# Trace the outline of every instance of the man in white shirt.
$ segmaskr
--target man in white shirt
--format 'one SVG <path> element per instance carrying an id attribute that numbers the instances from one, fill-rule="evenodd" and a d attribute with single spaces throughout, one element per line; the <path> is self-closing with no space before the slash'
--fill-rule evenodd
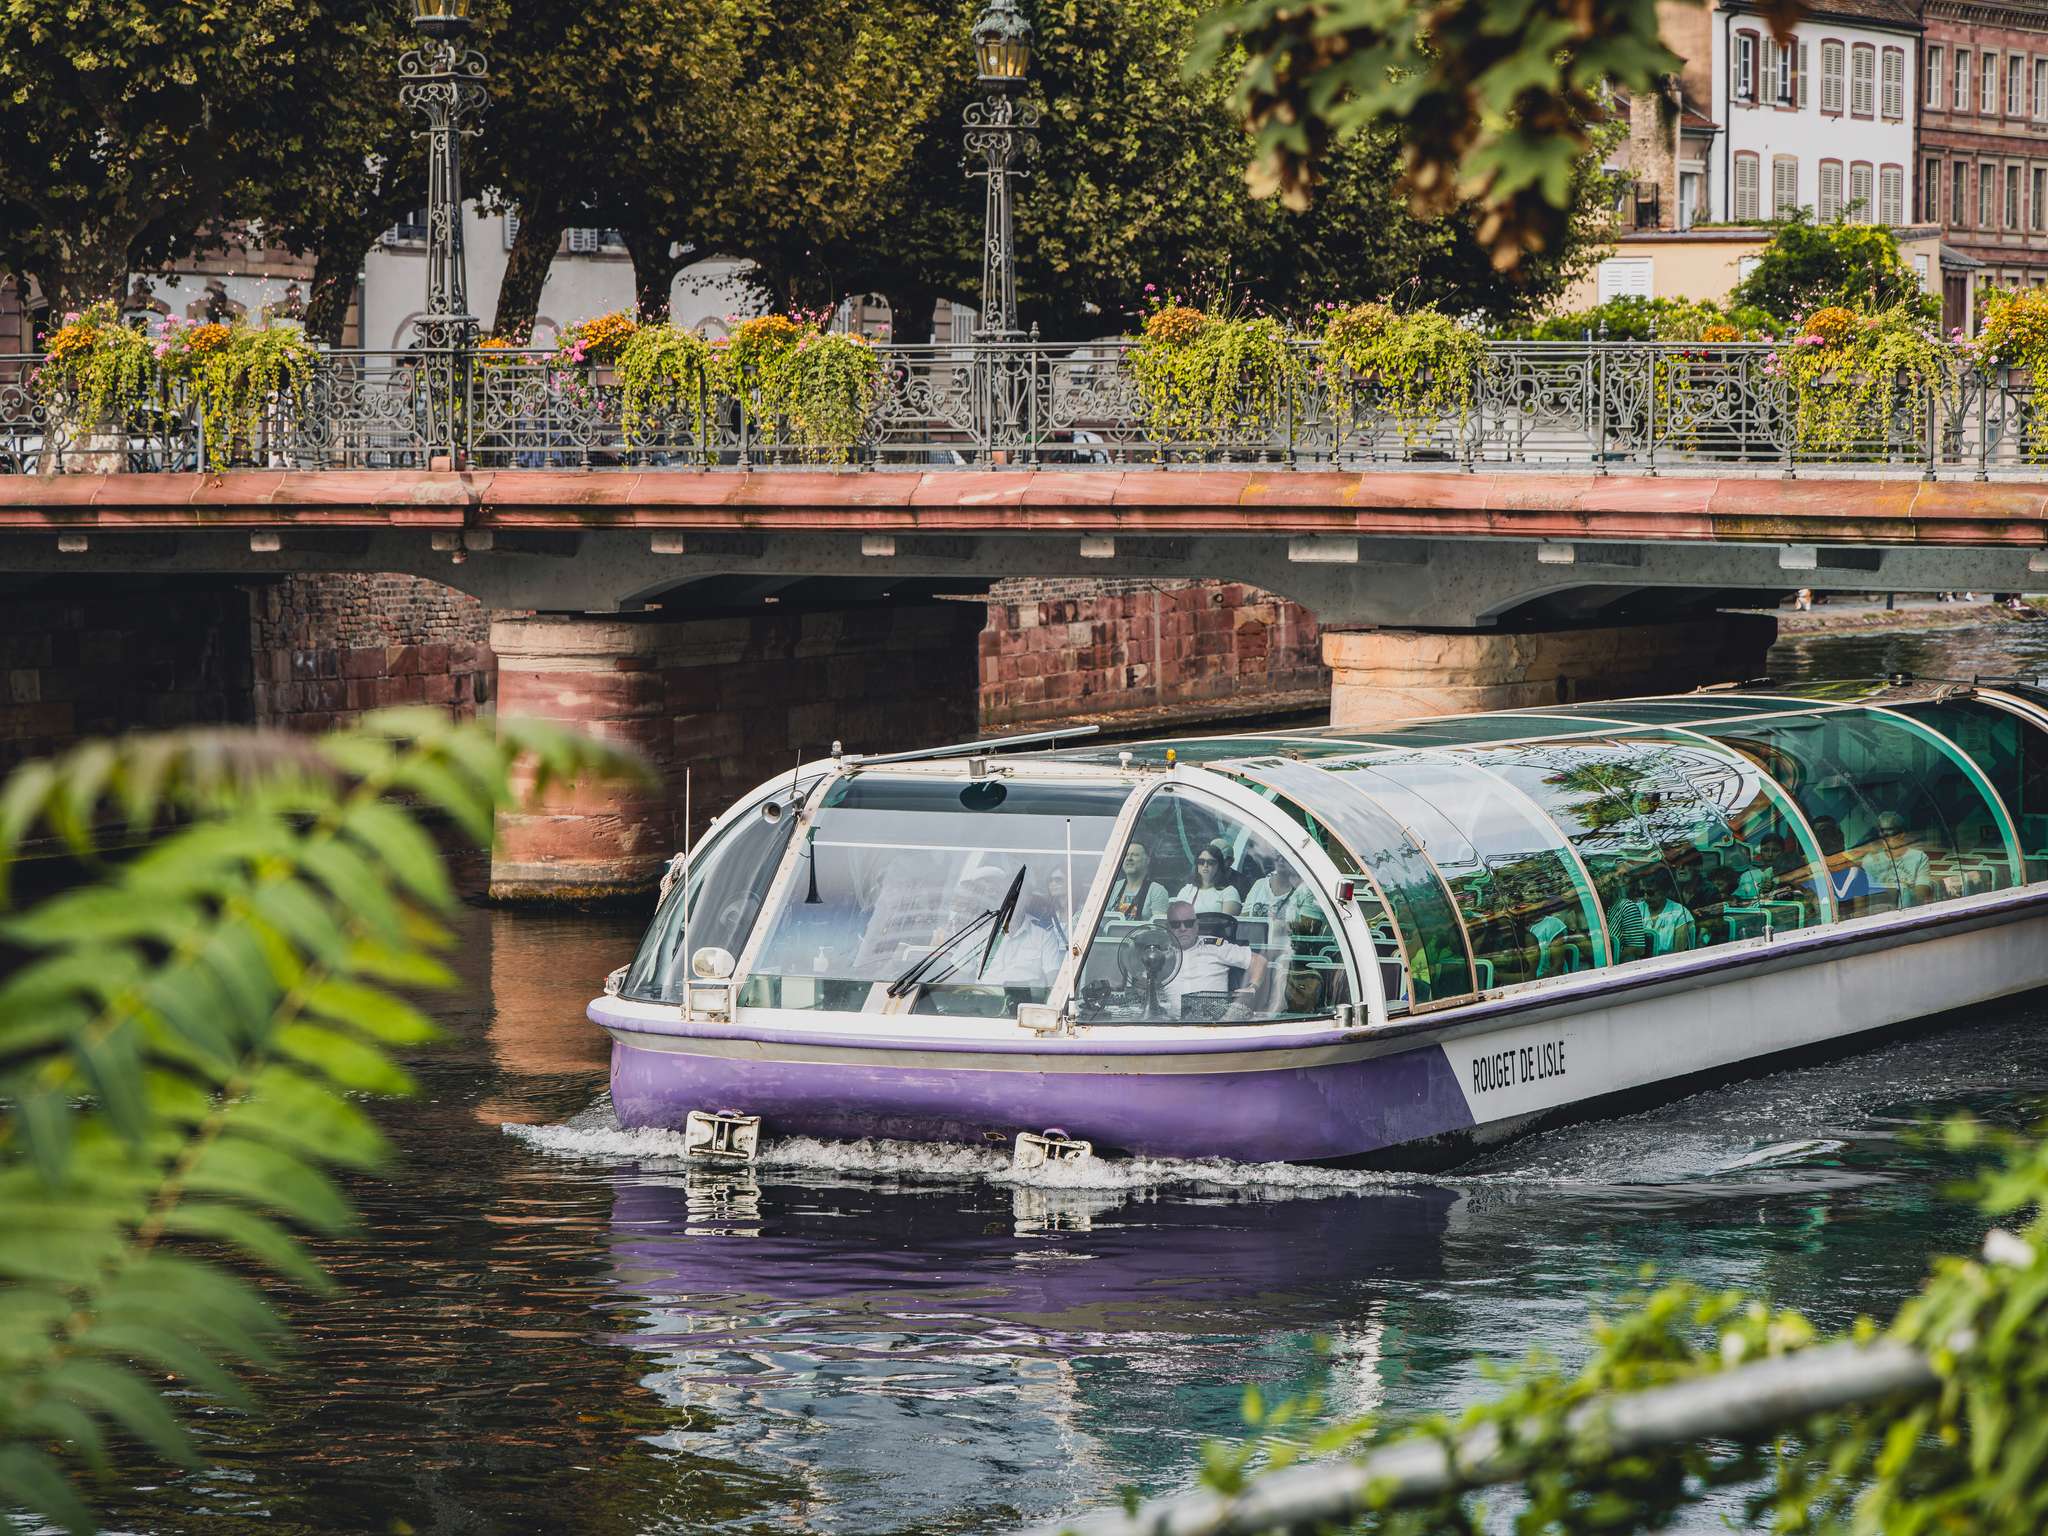
<path id="1" fill-rule="evenodd" d="M 1886 810 L 1879 815 L 1877 834 L 1870 841 L 1859 865 L 1872 886 L 1892 893 L 1892 906 L 1911 906 L 1932 899 L 1934 892 L 1933 876 L 1927 854 L 1910 842 L 1904 816 L 1896 810 Z"/>
<path id="2" fill-rule="evenodd" d="M 1283 858 L 1275 862 L 1270 872 L 1254 883 L 1245 902 L 1242 915 L 1248 919 L 1264 919 L 1273 924 L 1275 937 L 1282 933 L 1294 931 L 1297 922 L 1307 918 L 1320 925 L 1325 921 L 1319 902 L 1302 882 L 1295 867 Z"/>
<path id="3" fill-rule="evenodd" d="M 1201 937 L 1193 903 L 1177 900 L 1169 905 L 1165 924 L 1182 953 L 1179 970 L 1164 985 L 1163 993 L 1169 1016 L 1179 1018 L 1183 999 L 1193 993 L 1229 991 L 1229 973 L 1233 968 L 1244 971 L 1244 992 L 1255 996 L 1266 977 L 1267 959 L 1248 947 L 1218 938 Z"/>

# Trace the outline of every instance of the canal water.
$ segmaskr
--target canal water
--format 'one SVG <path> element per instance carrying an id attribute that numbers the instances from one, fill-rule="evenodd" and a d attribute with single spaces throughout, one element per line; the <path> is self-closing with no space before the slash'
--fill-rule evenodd
<path id="1" fill-rule="evenodd" d="M 1218 1165 L 1106 1166 L 1061 1187 L 1012 1183 L 1000 1158 L 983 1152 L 777 1142 L 746 1179 L 688 1172 L 667 1135 L 618 1131 L 603 1100 L 605 1055 L 581 1008 L 600 977 L 630 954 L 638 922 L 627 916 L 537 916 L 474 908 L 461 923 L 462 990 L 438 1004 L 450 1040 L 420 1058 L 421 1096 L 385 1114 L 404 1157 L 390 1177 L 358 1186 L 362 1231 L 324 1249 L 344 1288 L 334 1301 L 290 1305 L 305 1342 L 256 1417 L 206 1420 L 211 1470 L 103 1494 L 114 1529 L 225 1532 L 986 1532 L 1191 1483 L 1204 1440 L 1237 1432 L 1243 1383 L 1274 1397 L 1313 1392 L 1327 1415 L 1454 1409 L 1488 1389 L 1481 1365 L 1538 1350 L 1580 1359 L 1587 1315 L 1635 1285 L 1639 1269 L 1760 1292 L 1832 1326 L 1890 1310 L 1920 1282 L 1931 1252 L 1975 1246 L 1980 1223 L 1942 1193 L 1956 1169 L 1911 1134 L 1926 1118 L 1961 1106 L 2017 1123 L 2048 1093 L 2048 1006 L 2034 1000 L 1845 1060 L 1721 1089 L 1627 1119 L 1559 1130 L 1432 1179 Z M 2048 625 L 1806 639 L 1778 648 L 1779 676 L 2048 671 Z"/>

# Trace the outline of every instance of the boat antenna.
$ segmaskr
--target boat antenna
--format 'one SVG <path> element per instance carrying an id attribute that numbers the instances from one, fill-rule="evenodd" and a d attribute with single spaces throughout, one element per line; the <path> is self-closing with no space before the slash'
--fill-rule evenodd
<path id="1" fill-rule="evenodd" d="M 1072 820 L 1069 816 L 1065 821 L 1065 892 L 1066 922 L 1064 934 L 1071 948 L 1073 941 L 1073 863 Z"/>
<path id="2" fill-rule="evenodd" d="M 686 763 L 685 772 L 684 841 L 681 902 L 683 985 L 682 1012 L 685 1019 L 689 1018 L 691 1004 L 690 987 L 693 959 L 690 947 L 690 888 L 692 871 L 691 808 L 692 770 Z"/>

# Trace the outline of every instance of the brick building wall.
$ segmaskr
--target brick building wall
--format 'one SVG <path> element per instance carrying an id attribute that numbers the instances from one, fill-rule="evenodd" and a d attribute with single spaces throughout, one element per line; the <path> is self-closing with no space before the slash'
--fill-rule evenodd
<path id="1" fill-rule="evenodd" d="M 461 717 L 472 716 L 495 696 L 497 666 L 488 644 L 489 616 L 477 599 L 430 581 L 403 575 L 322 574 L 289 576 L 250 591 L 250 649 L 254 665 L 250 719 L 307 731 L 328 729 L 373 708 L 422 703 L 450 707 Z"/>
<path id="2" fill-rule="evenodd" d="M 1060 579 L 999 581 L 988 595 L 988 622 L 980 638 L 982 723 L 989 727 L 1091 715 L 1119 715 L 1166 720 L 1213 715 L 1226 705 L 1233 712 L 1273 713 L 1314 707 L 1328 698 L 1329 674 L 1321 662 L 1319 629 L 1313 617 L 1298 605 L 1241 583 L 1214 580 L 1169 582 L 1123 579 Z"/>
<path id="3" fill-rule="evenodd" d="M 0 603 L 0 676 L 6 687 L 0 706 L 0 768 L 65 749 L 80 739 L 129 731 L 248 720 L 251 668 L 247 594 L 236 586 L 116 589 L 97 586 L 12 594 Z"/>
<path id="4" fill-rule="evenodd" d="M 79 580 L 31 588 L 0 599 L 0 768 L 66 748 L 82 738 L 201 724 L 252 723 L 322 731 L 377 706 L 428 702 L 471 717 L 495 696 L 496 665 L 487 641 L 488 617 L 476 600 L 428 581 L 402 576 L 295 576 L 264 584 Z"/>

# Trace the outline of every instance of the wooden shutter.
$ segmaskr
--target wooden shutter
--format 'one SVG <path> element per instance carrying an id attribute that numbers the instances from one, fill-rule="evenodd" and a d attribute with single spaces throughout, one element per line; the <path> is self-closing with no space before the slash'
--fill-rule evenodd
<path id="1" fill-rule="evenodd" d="M 1793 61 L 1795 76 L 1795 105 L 1803 111 L 1808 105 L 1809 97 L 1808 77 L 1809 73 L 1809 50 L 1807 42 L 1801 41 L 1797 43 Z"/>

